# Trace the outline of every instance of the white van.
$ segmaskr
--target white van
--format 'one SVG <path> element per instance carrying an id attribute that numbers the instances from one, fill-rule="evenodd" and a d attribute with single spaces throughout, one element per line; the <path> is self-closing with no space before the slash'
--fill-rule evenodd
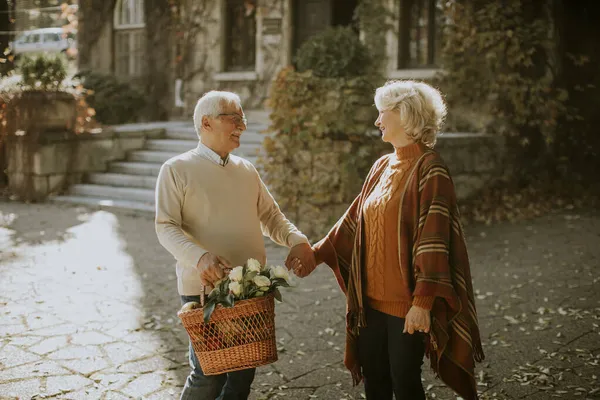
<path id="1" fill-rule="evenodd" d="M 36 53 L 64 53 L 69 56 L 68 49 L 74 49 L 76 45 L 75 39 L 75 35 L 71 33 L 66 34 L 63 28 L 58 27 L 56 28 L 45 28 L 22 32 L 14 41 L 11 46 L 13 54 L 18 57 L 20 55 Z"/>

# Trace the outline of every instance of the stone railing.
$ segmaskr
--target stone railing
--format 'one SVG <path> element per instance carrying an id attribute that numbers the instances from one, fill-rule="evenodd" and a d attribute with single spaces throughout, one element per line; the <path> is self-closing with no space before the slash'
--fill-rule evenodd
<path id="1" fill-rule="evenodd" d="M 147 138 L 159 138 L 164 136 L 164 129 L 156 128 L 150 128 L 145 130 L 135 129 L 128 129 L 126 125 L 121 127 L 107 128 L 97 133 L 86 133 L 78 135 L 68 132 L 48 132 L 40 135 L 35 144 L 26 136 L 14 136 L 6 143 L 8 163 L 7 173 L 9 185 L 9 191 L 24 200 L 40 201 L 52 194 L 65 191 L 69 185 L 80 183 L 86 173 L 107 171 L 108 162 L 125 159 L 127 151 L 142 148 Z"/>
<path id="2" fill-rule="evenodd" d="M 465 133 L 446 133 L 439 136 L 435 149 L 440 153 L 447 164 L 455 184 L 458 200 L 466 199 L 484 186 L 493 178 L 503 174 L 506 167 L 505 158 L 506 154 L 504 137 L 500 135 Z"/>

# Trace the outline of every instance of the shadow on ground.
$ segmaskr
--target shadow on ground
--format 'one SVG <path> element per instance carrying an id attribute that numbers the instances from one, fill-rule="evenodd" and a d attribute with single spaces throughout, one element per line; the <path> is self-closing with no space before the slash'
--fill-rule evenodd
<path id="1" fill-rule="evenodd" d="M 177 399 L 187 373 L 187 337 L 176 316 L 179 306 L 173 258 L 159 245 L 150 216 L 44 204 L 32 205 L 0 201 L 0 398 L 26 398 L 97 399 Z M 478 369 L 477 379 L 482 399 L 600 399 L 597 377 L 600 370 L 600 280 L 598 266 L 600 259 L 600 216 L 597 211 L 578 212 L 569 209 L 562 213 L 514 224 L 474 225 L 466 227 L 486 360 Z M 283 293 L 285 302 L 276 306 L 279 362 L 259 369 L 250 399 L 361 399 L 362 387 L 354 388 L 342 364 L 344 337 L 344 298 L 328 268 L 321 266 L 314 274 Z M 457 399 L 452 393 L 432 377 L 425 360 L 424 382 L 429 399 Z M 270 263 L 282 263 L 286 250 L 268 247 Z"/>

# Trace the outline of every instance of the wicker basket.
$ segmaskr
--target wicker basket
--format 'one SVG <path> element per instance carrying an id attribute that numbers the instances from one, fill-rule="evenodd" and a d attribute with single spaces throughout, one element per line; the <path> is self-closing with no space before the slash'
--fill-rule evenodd
<path id="1" fill-rule="evenodd" d="M 230 308 L 217 305 L 208 323 L 204 323 L 202 307 L 178 314 L 190 338 L 193 348 L 205 375 L 214 375 L 256 367 L 272 363 L 278 360 L 275 337 L 274 306 L 274 297 L 272 293 L 267 296 L 236 302 L 234 307 Z"/>

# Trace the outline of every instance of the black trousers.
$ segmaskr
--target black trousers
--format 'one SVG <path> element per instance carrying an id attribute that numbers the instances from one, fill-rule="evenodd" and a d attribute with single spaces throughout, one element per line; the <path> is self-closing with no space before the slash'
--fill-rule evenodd
<path id="1" fill-rule="evenodd" d="M 366 399 L 371 400 L 391 400 L 393 394 L 396 400 L 425 400 L 425 395 L 421 380 L 421 370 L 425 348 L 424 339 L 424 334 L 415 332 L 414 334 L 403 333 L 405 319 L 396 317 L 371 309 L 366 309 L 367 327 L 359 329 L 359 356 L 362 367 L 365 383 Z"/>

